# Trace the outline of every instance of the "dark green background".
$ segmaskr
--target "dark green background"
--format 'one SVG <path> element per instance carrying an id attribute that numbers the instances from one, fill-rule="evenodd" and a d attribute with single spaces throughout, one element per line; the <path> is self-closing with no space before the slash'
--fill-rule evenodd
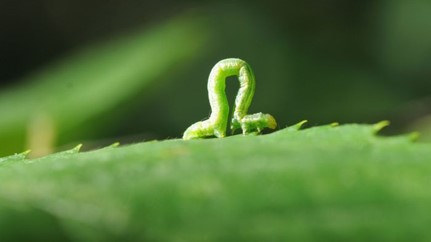
<path id="1" fill-rule="evenodd" d="M 180 65 L 154 81 L 155 86 L 139 95 L 134 94 L 94 122 L 82 124 L 82 129 L 94 130 L 58 138 L 58 146 L 62 147 L 80 142 L 117 141 L 128 142 L 146 139 L 180 137 L 182 133 L 191 123 L 205 118 L 210 111 L 206 95 L 206 83 L 210 69 L 218 60 L 229 57 L 239 57 L 249 62 L 257 76 L 257 90 L 250 111 L 270 113 L 275 116 L 281 128 L 307 118 L 311 126 L 333 122 L 362 122 L 373 123 L 385 119 L 391 120 L 392 125 L 387 132 L 394 133 L 416 130 L 422 131 L 424 141 L 430 126 L 431 100 L 431 2 L 427 0 L 401 1 L 344 1 L 340 0 L 324 1 L 142 1 L 133 0 L 113 1 L 65 1 L 45 0 L 23 1 L 1 0 L 0 5 L 0 92 L 22 86 L 31 74 L 88 46 L 95 46 L 106 41 L 140 29 L 150 28 L 180 15 L 188 15 L 208 28 L 210 38 L 203 53 L 194 57 L 189 63 Z M 228 91 L 229 99 L 233 100 L 238 84 L 229 78 Z M 203 33 L 196 32 L 194 38 L 199 38 Z M 21 151 L 23 147 L 17 146 L 15 152 Z M 170 45 L 177 45 L 173 40 Z"/>

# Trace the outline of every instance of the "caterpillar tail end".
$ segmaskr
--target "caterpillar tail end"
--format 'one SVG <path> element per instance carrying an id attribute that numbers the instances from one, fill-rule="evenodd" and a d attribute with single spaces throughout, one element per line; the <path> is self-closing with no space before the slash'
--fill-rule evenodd
<path id="1" fill-rule="evenodd" d="M 192 125 L 188 128 L 186 130 L 183 135 L 183 140 L 187 140 L 196 139 L 201 137 L 200 132 L 202 126 L 202 122 L 198 122 Z"/>
<path id="2" fill-rule="evenodd" d="M 192 125 L 185 131 L 183 135 L 183 139 L 186 140 L 204 138 L 208 137 L 215 136 L 219 138 L 222 138 L 226 136 L 226 128 L 223 126 L 217 125 L 209 120 L 204 120 L 206 121 L 201 121 L 196 123 Z"/>

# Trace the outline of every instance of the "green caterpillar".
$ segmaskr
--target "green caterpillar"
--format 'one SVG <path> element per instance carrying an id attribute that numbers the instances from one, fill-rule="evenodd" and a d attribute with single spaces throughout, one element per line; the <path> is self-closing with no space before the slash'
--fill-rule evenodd
<path id="1" fill-rule="evenodd" d="M 237 76 L 240 83 L 240 87 L 236 97 L 233 117 L 231 121 L 231 129 L 233 134 L 239 127 L 244 134 L 259 133 L 265 128 L 275 129 L 277 125 L 274 117 L 269 114 L 257 113 L 248 115 L 247 112 L 252 100 L 255 90 L 255 77 L 250 66 L 243 60 L 235 58 L 230 58 L 219 61 L 212 69 L 209 76 L 208 87 L 209 100 L 212 112 L 209 119 L 198 122 L 192 125 L 184 132 L 183 139 L 187 140 L 192 139 L 213 136 L 220 138 L 226 136 L 226 132 L 229 113 L 229 104 L 225 92 L 226 78 L 230 76 Z"/>

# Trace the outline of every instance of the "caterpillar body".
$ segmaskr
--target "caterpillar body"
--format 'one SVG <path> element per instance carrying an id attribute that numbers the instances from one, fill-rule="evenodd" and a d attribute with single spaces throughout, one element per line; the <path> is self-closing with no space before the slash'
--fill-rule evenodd
<path id="1" fill-rule="evenodd" d="M 191 139 L 215 136 L 219 138 L 226 136 L 226 132 L 229 114 L 229 106 L 225 91 L 226 83 L 226 78 L 232 76 L 237 76 L 239 81 L 240 85 L 235 101 L 233 116 L 231 122 L 231 129 L 233 134 L 237 129 L 241 129 L 243 134 L 259 133 L 266 128 L 275 129 L 277 125 L 274 117 L 269 114 L 259 113 L 251 114 L 247 114 L 250 105 L 255 91 L 255 76 L 250 66 L 243 60 L 236 58 L 229 58 L 220 61 L 213 67 L 210 73 L 208 81 L 208 87 L 209 100 L 211 108 L 211 116 L 206 120 L 200 121 L 192 125 L 184 132 L 183 139 L 187 140 Z"/>

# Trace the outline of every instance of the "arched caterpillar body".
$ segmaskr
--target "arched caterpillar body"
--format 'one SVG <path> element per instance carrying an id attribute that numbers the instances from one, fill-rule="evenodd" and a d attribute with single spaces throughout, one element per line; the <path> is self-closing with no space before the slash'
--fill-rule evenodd
<path id="1" fill-rule="evenodd" d="M 247 112 L 252 100 L 255 90 L 255 77 L 249 65 L 243 60 L 235 58 L 230 58 L 219 61 L 212 69 L 209 76 L 208 87 L 209 100 L 212 111 L 210 117 L 206 120 L 198 122 L 192 125 L 184 132 L 183 139 L 187 140 L 190 139 L 214 136 L 221 138 L 226 136 L 226 132 L 229 114 L 229 104 L 225 92 L 226 78 L 230 76 L 237 76 L 240 83 L 240 87 L 236 97 L 233 117 L 231 121 L 231 129 L 233 133 L 238 127 L 242 129 L 243 134 L 255 133 L 259 133 L 265 128 L 274 129 L 277 125 L 275 119 L 269 114 L 258 113 L 247 115 Z"/>

